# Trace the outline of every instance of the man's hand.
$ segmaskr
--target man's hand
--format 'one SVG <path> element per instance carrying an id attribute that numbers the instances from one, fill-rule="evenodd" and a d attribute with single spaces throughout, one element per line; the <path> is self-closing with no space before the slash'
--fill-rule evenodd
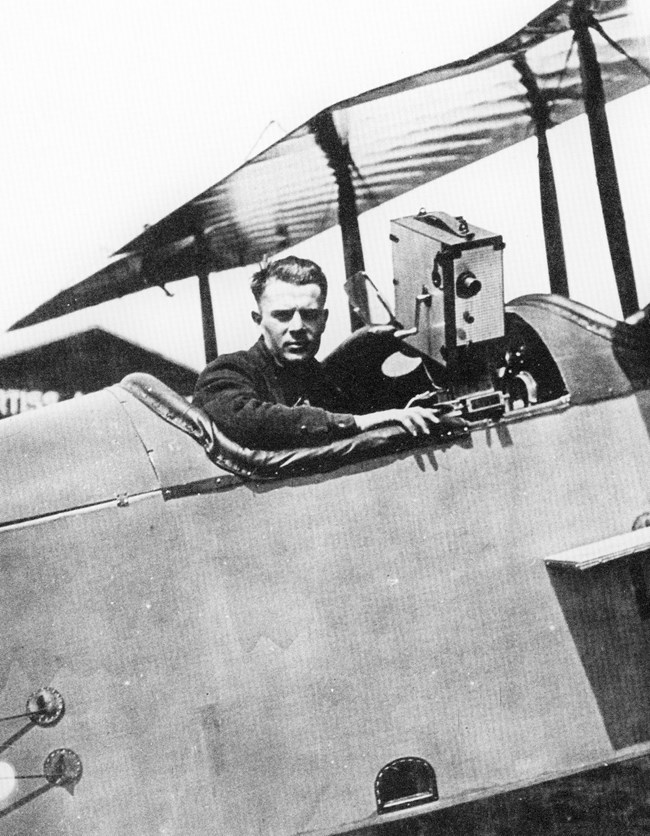
<path id="1" fill-rule="evenodd" d="M 438 424 L 439 419 L 434 409 L 416 406 L 399 409 L 390 409 L 364 415 L 355 416 L 355 422 L 360 432 L 387 424 L 398 424 L 405 428 L 414 436 L 429 435 L 431 431 L 431 425 Z"/>

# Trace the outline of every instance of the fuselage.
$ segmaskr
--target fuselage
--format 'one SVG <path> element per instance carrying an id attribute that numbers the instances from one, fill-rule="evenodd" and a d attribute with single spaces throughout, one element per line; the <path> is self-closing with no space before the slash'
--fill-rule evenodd
<path id="1" fill-rule="evenodd" d="M 629 532 L 637 518 L 650 510 L 650 390 L 636 387 L 608 398 L 564 398 L 517 420 L 478 424 L 466 440 L 376 456 L 323 473 L 266 481 L 244 480 L 210 460 L 198 443 L 119 387 L 0 423 L 0 457 L 5 484 L 0 535 L 3 628 L 0 673 L 1 716 L 20 714 L 30 693 L 51 686 L 65 699 L 65 715 L 50 729 L 23 719 L 7 722 L 0 757 L 20 775 L 38 773 L 49 751 L 73 749 L 84 765 L 73 795 L 58 787 L 18 807 L 16 802 L 39 786 L 39 779 L 19 779 L 0 809 L 15 834 L 226 833 L 234 836 L 350 833 L 650 751 L 650 629 L 627 563 L 615 560 L 587 572 L 555 568 L 546 561 L 568 550 Z M 437 797 L 379 813 L 377 778 L 388 764 L 419 758 L 434 769 Z"/>

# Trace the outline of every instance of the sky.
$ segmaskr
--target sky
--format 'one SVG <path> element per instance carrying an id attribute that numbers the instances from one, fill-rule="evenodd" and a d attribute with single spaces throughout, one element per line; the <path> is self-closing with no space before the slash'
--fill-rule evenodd
<path id="1" fill-rule="evenodd" d="M 328 105 L 370 88 L 470 55 L 507 37 L 549 5 L 548 0 L 401 0 L 182 0 L 4 0 L 0 47 L 0 163 L 2 167 L 0 275 L 0 351 L 5 329 L 50 297 L 106 265 L 112 253 L 137 234 L 241 164 L 272 121 L 274 132 L 291 130 Z M 51 322 L 50 331 L 95 322 L 198 369 L 203 363 L 199 305 L 195 279 L 170 285 L 173 301 L 156 288 Z M 246 346 L 251 335 L 245 274 L 237 272 L 230 283 L 213 284 L 222 351 Z M 508 177 L 514 156 L 477 174 L 460 173 L 438 196 L 449 203 L 435 207 L 454 212 L 458 194 L 466 195 L 460 210 L 471 220 L 492 230 L 502 219 L 486 206 L 480 219 L 472 216 L 472 207 L 482 208 L 500 164 Z M 312 241 L 302 254 L 326 261 L 341 248 L 331 235 L 322 241 Z M 392 209 L 398 216 L 418 210 L 416 194 Z M 382 247 L 369 260 L 378 274 L 386 271 Z M 512 152 L 527 166 L 534 158 L 532 146 Z M 362 233 L 372 237 L 371 218 L 362 220 Z M 338 313 L 345 322 L 344 302 L 338 300 Z M 334 328 L 332 341 L 343 334 Z"/>

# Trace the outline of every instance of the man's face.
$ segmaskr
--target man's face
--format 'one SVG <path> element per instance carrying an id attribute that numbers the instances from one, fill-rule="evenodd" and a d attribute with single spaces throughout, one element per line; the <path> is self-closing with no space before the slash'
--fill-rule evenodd
<path id="1" fill-rule="evenodd" d="M 252 313 L 253 320 L 259 325 L 266 345 L 278 363 L 282 365 L 311 359 L 316 355 L 327 320 L 328 312 L 325 308 L 321 290 L 317 284 L 296 285 L 272 278 L 267 284 L 258 304 L 258 310 Z"/>

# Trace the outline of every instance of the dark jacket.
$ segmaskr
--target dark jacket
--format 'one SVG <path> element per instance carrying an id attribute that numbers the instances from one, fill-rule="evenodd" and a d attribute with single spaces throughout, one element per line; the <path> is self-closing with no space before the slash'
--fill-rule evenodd
<path id="1" fill-rule="evenodd" d="M 315 360 L 283 366 L 278 365 L 261 338 L 251 349 L 221 356 L 209 364 L 198 378 L 193 402 L 204 409 L 227 436 L 245 446 L 261 449 L 277 449 L 319 445 L 356 434 L 357 430 L 353 415 L 344 411 L 346 406 L 343 394 L 328 378 L 321 365 Z"/>

